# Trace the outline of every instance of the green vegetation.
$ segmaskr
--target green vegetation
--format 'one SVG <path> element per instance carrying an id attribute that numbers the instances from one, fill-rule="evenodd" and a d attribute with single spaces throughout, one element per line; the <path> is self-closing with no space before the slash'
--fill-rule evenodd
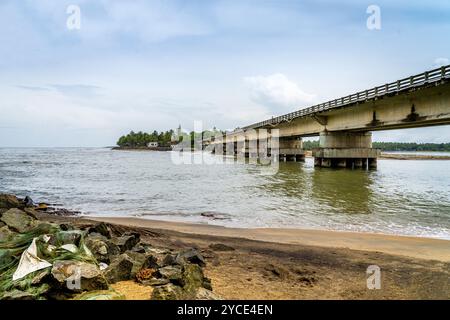
<path id="1" fill-rule="evenodd" d="M 381 149 L 383 151 L 439 151 L 441 152 L 450 151 L 450 143 L 442 143 L 438 144 L 434 143 L 408 143 L 386 142 L 373 142 L 373 148 Z"/>
<path id="2" fill-rule="evenodd" d="M 172 137 L 174 130 L 163 132 L 154 131 L 151 134 L 140 131 L 136 133 L 132 131 L 128 134 L 119 138 L 117 145 L 121 147 L 129 147 L 133 148 L 138 147 L 145 147 L 151 142 L 158 142 L 159 146 L 165 147 L 170 146 Z"/>
<path id="3" fill-rule="evenodd" d="M 380 149 L 383 151 L 427 151 L 446 152 L 450 152 L 450 143 L 442 143 L 438 144 L 434 143 L 412 143 L 390 142 L 373 142 L 373 148 Z M 304 141 L 303 146 L 305 150 L 311 150 L 319 147 L 319 143 L 318 139 L 313 141 Z"/>
<path id="4" fill-rule="evenodd" d="M 203 137 L 203 139 L 225 133 L 220 131 L 215 128 L 212 130 L 208 130 L 201 132 L 195 132 L 193 131 L 189 133 L 183 132 L 181 131 L 181 127 L 179 127 L 176 132 L 173 130 L 159 132 L 155 130 L 151 134 L 144 132 L 140 131 L 136 133 L 132 130 L 130 133 L 119 138 L 116 144 L 120 147 L 137 148 L 141 148 L 146 147 L 151 142 L 158 142 L 159 147 L 168 147 L 174 144 L 184 141 L 190 141 L 193 146 L 195 141 L 201 141 Z"/>

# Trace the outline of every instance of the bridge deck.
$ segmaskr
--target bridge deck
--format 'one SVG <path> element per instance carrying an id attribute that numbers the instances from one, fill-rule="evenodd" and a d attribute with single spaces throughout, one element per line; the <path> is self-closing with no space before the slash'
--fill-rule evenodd
<path id="1" fill-rule="evenodd" d="M 323 103 L 316 105 L 274 118 L 250 125 L 243 128 L 240 130 L 245 130 L 266 127 L 272 127 L 284 122 L 289 122 L 294 119 L 313 115 L 322 112 L 337 108 L 340 108 L 356 104 L 365 102 L 386 96 L 397 95 L 406 91 L 415 90 L 432 85 L 440 85 L 450 81 L 450 65 L 448 65 L 443 67 L 432 70 L 377 87 Z"/>

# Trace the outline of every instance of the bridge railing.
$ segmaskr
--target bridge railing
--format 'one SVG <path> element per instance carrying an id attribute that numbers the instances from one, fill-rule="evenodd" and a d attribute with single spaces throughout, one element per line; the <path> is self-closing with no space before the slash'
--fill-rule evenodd
<path id="1" fill-rule="evenodd" d="M 293 119 L 340 107 L 359 102 L 363 102 L 368 100 L 386 95 L 393 94 L 416 87 L 419 87 L 430 83 L 434 83 L 446 79 L 450 79 L 450 64 L 439 68 L 406 78 L 394 82 L 379 86 L 347 96 L 319 104 L 284 115 L 280 116 L 257 123 L 243 128 L 243 130 L 277 124 L 281 122 L 291 121 Z"/>

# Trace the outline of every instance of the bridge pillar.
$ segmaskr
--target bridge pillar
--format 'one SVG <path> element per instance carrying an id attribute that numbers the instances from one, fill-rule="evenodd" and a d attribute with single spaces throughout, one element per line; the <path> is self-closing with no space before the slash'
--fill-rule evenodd
<path id="1" fill-rule="evenodd" d="M 301 138 L 291 137 L 279 137 L 279 154 L 280 160 L 289 161 L 296 161 L 298 162 L 305 161 L 305 153 L 303 149 L 303 142 Z"/>
<path id="2" fill-rule="evenodd" d="M 319 149 L 313 150 L 313 155 L 315 158 L 315 166 L 322 167 L 355 168 L 364 168 L 362 169 L 376 168 L 377 164 L 377 159 L 380 154 L 380 151 L 372 148 L 372 134 L 368 132 L 357 133 L 344 131 L 332 132 L 325 131 L 320 134 L 320 138 Z"/>

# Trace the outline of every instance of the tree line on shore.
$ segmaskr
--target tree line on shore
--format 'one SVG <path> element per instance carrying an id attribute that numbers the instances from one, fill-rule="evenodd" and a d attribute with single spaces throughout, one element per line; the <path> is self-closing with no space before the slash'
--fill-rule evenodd
<path id="1" fill-rule="evenodd" d="M 215 128 L 211 130 L 206 130 L 202 132 L 183 132 L 180 126 L 176 132 L 173 130 L 163 131 L 159 132 L 155 130 L 151 133 L 143 132 L 141 131 L 137 132 L 131 131 L 129 134 L 121 136 L 118 140 L 116 144 L 120 147 L 137 148 L 147 147 L 149 143 L 153 142 L 157 142 L 160 147 L 168 147 L 174 144 L 182 142 L 190 141 L 193 146 L 195 141 L 200 141 L 204 138 L 216 136 L 218 134 L 226 134 L 220 131 Z"/>

